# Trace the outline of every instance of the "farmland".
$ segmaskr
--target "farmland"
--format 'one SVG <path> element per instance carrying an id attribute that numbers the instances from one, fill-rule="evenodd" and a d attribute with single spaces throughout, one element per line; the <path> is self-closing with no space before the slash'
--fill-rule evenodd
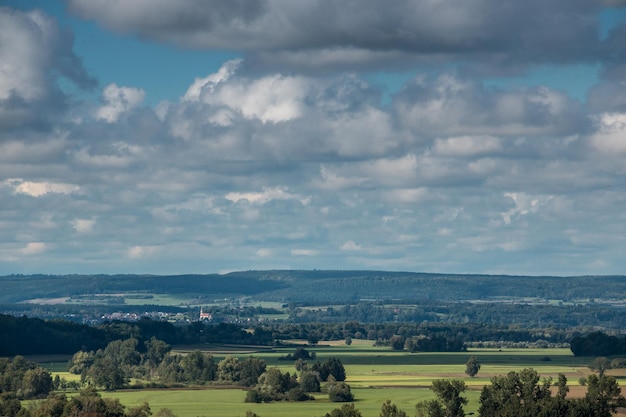
<path id="1" fill-rule="evenodd" d="M 591 358 L 574 357 L 568 349 L 472 349 L 467 352 L 443 353 L 412 353 L 391 351 L 388 347 L 373 347 L 371 341 L 357 340 L 350 346 L 337 342 L 306 348 L 315 352 L 319 360 L 336 356 L 344 363 L 349 382 L 355 396 L 355 406 L 367 417 L 378 416 L 383 402 L 389 399 L 412 416 L 416 402 L 435 397 L 429 388 L 434 379 L 454 379 L 463 380 L 468 388 L 465 394 L 470 403 L 465 407 L 466 412 L 476 412 L 481 388 L 494 376 L 531 367 L 537 370 L 541 376 L 555 379 L 560 372 L 568 378 L 571 395 L 581 395 L 585 387 L 579 387 L 578 380 L 591 372 L 587 367 Z M 227 417 L 244 416 L 249 409 L 262 417 L 274 417 L 287 416 L 318 417 L 341 405 L 329 401 L 325 393 L 316 393 L 313 402 L 277 402 L 265 404 L 245 403 L 246 391 L 239 387 L 226 387 L 219 384 L 186 388 L 158 390 L 127 390 L 102 393 L 103 397 L 119 398 L 122 403 L 130 407 L 148 402 L 154 412 L 167 407 L 180 417 L 213 416 Z M 286 348 L 259 351 L 252 353 L 248 350 L 238 352 L 229 348 L 209 351 L 217 358 L 222 358 L 227 354 L 235 354 L 243 358 L 251 354 L 267 361 L 269 367 L 278 367 L 285 372 L 295 372 L 294 363 L 278 359 L 294 349 Z M 465 373 L 465 363 L 471 354 L 477 356 L 482 364 L 478 377 L 470 378 Z M 188 348 L 177 350 L 183 354 Z"/>

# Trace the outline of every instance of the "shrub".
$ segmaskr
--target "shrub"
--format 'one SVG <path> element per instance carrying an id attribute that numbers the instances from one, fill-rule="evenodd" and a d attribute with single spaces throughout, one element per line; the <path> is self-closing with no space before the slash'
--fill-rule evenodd
<path id="1" fill-rule="evenodd" d="M 349 402 L 354 400 L 354 397 L 352 393 L 349 385 L 343 382 L 334 383 L 329 385 L 328 390 L 329 400 L 333 402 Z"/>
<path id="2" fill-rule="evenodd" d="M 286 397 L 288 401 L 307 401 L 315 399 L 313 397 L 306 394 L 302 388 L 296 387 L 297 388 L 293 388 L 288 391 Z"/>

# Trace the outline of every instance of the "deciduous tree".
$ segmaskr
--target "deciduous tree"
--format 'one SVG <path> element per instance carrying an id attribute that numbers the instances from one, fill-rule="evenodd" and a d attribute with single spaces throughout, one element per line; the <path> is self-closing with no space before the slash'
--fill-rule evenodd
<path id="1" fill-rule="evenodd" d="M 481 367 L 481 365 L 479 362 L 478 358 L 475 356 L 471 356 L 466 363 L 466 367 L 465 372 L 468 376 L 473 377 L 475 377 L 478 373 Z"/>

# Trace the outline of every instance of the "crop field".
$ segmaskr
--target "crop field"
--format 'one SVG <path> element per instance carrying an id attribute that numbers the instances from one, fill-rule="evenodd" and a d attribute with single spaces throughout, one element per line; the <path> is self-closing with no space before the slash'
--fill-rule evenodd
<path id="1" fill-rule="evenodd" d="M 578 384 L 578 379 L 589 374 L 589 358 L 574 358 L 568 349 L 475 349 L 467 352 L 449 353 L 418 353 L 394 352 L 384 347 L 373 347 L 370 341 L 357 340 L 350 347 L 342 343 L 306 348 L 322 360 L 332 356 L 339 357 L 345 365 L 348 381 L 355 396 L 355 405 L 365 417 L 378 417 L 382 403 L 389 399 L 410 415 L 414 415 L 416 402 L 435 397 L 429 388 L 434 379 L 459 379 L 465 381 L 468 388 L 465 393 L 470 403 L 465 407 L 467 413 L 476 412 L 481 388 L 493 376 L 530 367 L 535 369 L 544 377 L 556 378 L 559 373 L 566 374 L 571 388 L 572 395 L 581 395 L 585 389 Z M 132 390 L 101 393 L 105 397 L 117 397 L 125 405 L 130 407 L 149 402 L 153 413 L 162 408 L 169 408 L 180 417 L 243 417 L 249 409 L 262 417 L 320 417 L 342 404 L 329 402 L 326 393 L 314 393 L 316 400 L 308 402 L 280 402 L 265 404 L 244 403 L 246 391 L 238 387 L 231 388 L 208 386 L 194 389 Z M 218 358 L 230 354 L 243 357 L 251 354 L 266 360 L 269 366 L 276 366 L 285 371 L 294 372 L 293 362 L 278 359 L 291 352 L 295 348 L 281 348 L 271 352 L 260 350 L 252 353 L 249 348 L 243 351 L 234 350 L 210 351 Z M 471 355 L 477 356 L 482 366 L 477 377 L 469 378 L 465 373 L 465 363 Z"/>

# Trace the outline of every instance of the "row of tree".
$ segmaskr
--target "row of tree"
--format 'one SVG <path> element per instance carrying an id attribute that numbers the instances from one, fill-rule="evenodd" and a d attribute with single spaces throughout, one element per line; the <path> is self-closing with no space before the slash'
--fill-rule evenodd
<path id="1" fill-rule="evenodd" d="M 77 351 L 68 363 L 69 372 L 80 375 L 84 384 L 91 385 L 109 390 L 123 388 L 132 377 L 169 385 L 176 384 L 205 384 L 212 381 L 249 387 L 255 386 L 267 369 L 265 360 L 252 356 L 241 359 L 231 355 L 217 362 L 212 355 L 197 350 L 184 355 L 172 354 L 170 345 L 154 337 L 140 344 L 136 338 L 112 341 L 105 348 L 94 351 Z M 294 355 L 298 357 L 295 368 L 306 377 L 308 371 L 321 381 L 327 381 L 331 376 L 334 381 L 342 381 L 346 379 L 345 368 L 338 358 L 329 358 L 323 362 L 317 361 L 310 363 L 303 360 L 304 356 L 313 357 L 306 350 L 297 349 Z M 320 390 L 306 389 L 310 392 Z"/>
<path id="2" fill-rule="evenodd" d="M 258 403 L 263 402 L 281 401 L 285 400 L 290 401 L 303 401 L 314 400 L 314 398 L 307 393 L 321 392 L 321 381 L 327 382 L 326 387 L 330 401 L 335 402 L 346 402 L 353 401 L 354 397 L 348 384 L 344 382 L 337 381 L 332 374 L 328 375 L 326 379 L 322 379 L 319 373 L 312 368 L 308 368 L 302 371 L 299 376 L 296 374 L 283 373 L 277 368 L 270 368 L 259 377 L 258 382 L 255 389 L 248 391 L 245 401 Z"/>

